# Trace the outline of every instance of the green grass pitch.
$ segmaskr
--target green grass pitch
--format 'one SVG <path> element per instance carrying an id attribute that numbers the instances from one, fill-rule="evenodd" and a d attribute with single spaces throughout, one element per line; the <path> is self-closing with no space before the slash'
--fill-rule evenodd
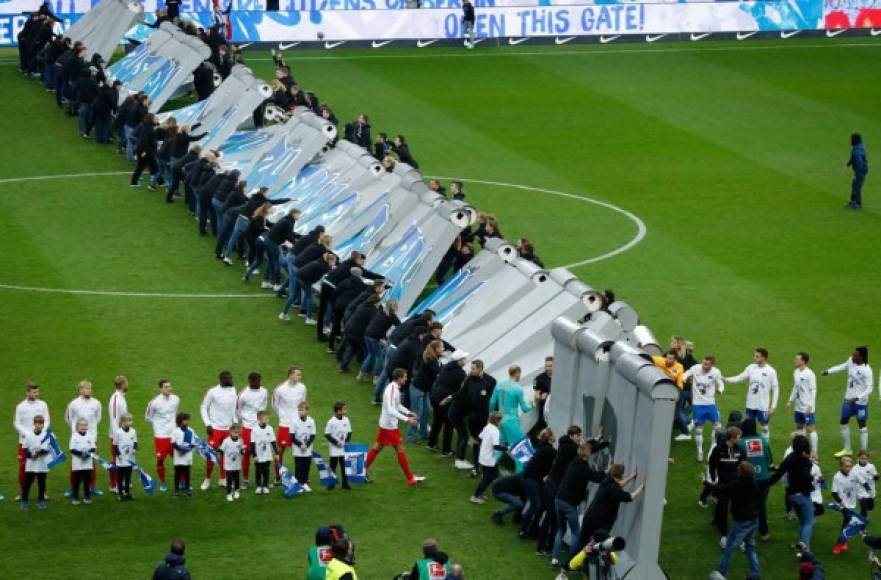
<path id="1" fill-rule="evenodd" d="M 741 371 L 756 346 L 767 346 L 780 376 L 784 401 L 789 392 L 793 353 L 810 351 L 815 370 L 843 361 L 856 343 L 879 346 L 879 182 L 869 173 L 862 214 L 843 209 L 849 195 L 848 134 L 862 131 L 871 160 L 881 145 L 879 42 L 866 39 L 541 48 L 537 47 L 288 53 L 297 81 L 333 106 L 343 123 L 365 110 L 375 130 L 406 134 L 425 175 L 454 176 L 540 187 L 614 203 L 640 216 L 649 230 L 643 242 L 622 256 L 573 269 L 589 285 L 614 288 L 664 342 L 673 332 L 693 339 L 698 354 L 713 352 L 726 375 Z M 240 385 L 249 371 L 260 369 L 271 389 L 289 364 L 303 365 L 316 421 L 322 426 L 337 398 L 349 402 L 356 442 L 371 442 L 378 418 L 365 385 L 337 374 L 331 359 L 299 320 L 284 325 L 275 318 L 282 304 L 240 281 L 241 269 L 220 266 L 180 203 L 169 206 L 148 189 L 130 190 L 124 175 L 14 181 L 9 178 L 130 171 L 124 159 L 76 134 L 75 121 L 64 117 L 39 83 L 22 80 L 12 51 L 0 52 L 0 214 L 1 284 L 54 288 L 166 293 L 247 293 L 254 298 L 200 299 L 94 296 L 0 290 L 0 406 L 10 417 L 28 379 L 41 384 L 63 444 L 70 433 L 60 422 L 77 380 L 91 378 L 104 405 L 116 374 L 127 374 L 132 384 L 128 400 L 143 440 L 142 462 L 150 464 L 150 432 L 141 415 L 159 377 L 171 377 L 184 409 L 196 413 L 202 394 L 222 369 L 231 369 Z M 8 579 L 39 571 L 44 578 L 147 577 L 174 536 L 187 539 L 189 565 L 197 578 L 304 577 L 306 550 L 318 525 L 343 522 L 355 540 L 361 578 L 389 578 L 412 565 L 423 539 L 433 536 L 475 578 L 552 579 L 547 560 L 533 555 L 534 546 L 489 523 L 493 502 L 479 508 L 467 502 L 475 482 L 421 447 L 408 450 L 415 472 L 429 476 L 423 488 L 407 489 L 390 453 L 380 456 L 371 486 L 294 498 L 252 496 L 229 506 L 216 489 L 184 502 L 160 495 L 121 505 L 104 496 L 91 507 L 74 507 L 62 501 L 68 467 L 50 474 L 50 509 L 21 512 L 15 504 L 15 435 L 9 421 L 0 432 L 0 492 L 0 568 Z M 529 237 L 549 267 L 575 263 L 610 251 L 634 237 L 635 225 L 620 214 L 578 200 L 507 187 L 467 183 L 465 192 L 477 208 L 497 214 L 507 238 Z M 694 461 L 692 443 L 674 443 L 660 560 L 673 579 L 704 579 L 720 557 L 716 534 L 696 501 L 702 469 Z M 795 577 L 796 564 L 788 547 L 797 529 L 782 516 L 782 489 L 776 487 L 770 497 L 771 540 L 758 546 L 765 579 Z M 820 380 L 818 423 L 823 471 L 831 481 L 839 439 L 836 419 L 845 381 L 840 375 Z M 831 579 L 866 574 L 866 548 L 855 541 L 850 553 L 834 559 L 830 552 L 840 519 L 829 513 L 818 520 L 813 541 Z M 793 422 L 782 406 L 772 422 L 773 449 L 780 457 Z M 744 407 L 744 386 L 730 386 L 721 400 L 722 412 Z M 879 449 L 881 408 L 873 395 L 870 424 L 872 446 Z M 264 79 L 272 73 L 267 53 L 248 53 L 249 63 Z M 745 559 L 737 555 L 730 578 L 745 577 Z"/>

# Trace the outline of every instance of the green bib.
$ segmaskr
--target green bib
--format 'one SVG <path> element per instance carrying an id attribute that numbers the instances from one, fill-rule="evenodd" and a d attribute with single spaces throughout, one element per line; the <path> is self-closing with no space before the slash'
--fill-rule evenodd
<path id="1" fill-rule="evenodd" d="M 432 559 L 427 558 L 416 561 L 420 580 L 444 580 L 446 577 L 450 569 L 448 564 L 442 564 Z"/>
<path id="2" fill-rule="evenodd" d="M 308 551 L 308 565 L 307 580 L 325 580 L 326 576 L 326 569 L 333 556 L 329 546 L 311 546 Z"/>

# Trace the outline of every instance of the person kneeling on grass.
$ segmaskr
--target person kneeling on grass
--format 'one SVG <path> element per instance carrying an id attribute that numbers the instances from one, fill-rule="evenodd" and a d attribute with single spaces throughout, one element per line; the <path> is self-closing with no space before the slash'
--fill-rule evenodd
<path id="1" fill-rule="evenodd" d="M 525 481 L 522 474 L 516 474 L 498 479 L 493 483 L 492 490 L 493 496 L 498 500 L 506 505 L 493 513 L 491 517 L 493 523 L 500 525 L 504 525 L 504 516 L 510 513 L 514 513 L 514 518 L 515 524 L 522 520 L 520 517 L 525 504 L 526 496 Z"/>
<path id="2" fill-rule="evenodd" d="M 449 562 L 449 558 L 447 554 L 439 550 L 437 541 L 433 539 L 426 539 L 422 546 L 423 557 L 415 562 L 407 580 L 431 580 L 445 578 L 451 570 Z"/>

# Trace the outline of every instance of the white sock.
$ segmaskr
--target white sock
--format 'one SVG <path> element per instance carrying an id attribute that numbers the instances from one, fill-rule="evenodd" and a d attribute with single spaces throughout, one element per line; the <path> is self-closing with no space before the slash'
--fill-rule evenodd
<path id="1" fill-rule="evenodd" d="M 699 426 L 701 427 L 696 427 L 694 431 L 695 435 L 695 442 L 697 450 L 699 454 L 703 455 L 702 451 L 703 443 L 703 426 Z"/>
<path id="2" fill-rule="evenodd" d="M 812 453 L 818 453 L 818 434 L 815 430 L 808 433 L 810 441 Z"/>
<path id="3" fill-rule="evenodd" d="M 768 441 L 770 441 L 770 430 L 769 425 L 762 425 L 761 428 L 761 433 L 764 438 Z"/>
<path id="4" fill-rule="evenodd" d="M 861 427 L 860 430 L 860 441 L 861 449 L 868 449 L 868 427 Z"/>
<path id="5" fill-rule="evenodd" d="M 840 425 L 840 431 L 843 443 L 843 449 L 851 449 L 851 438 L 850 429 L 849 425 Z"/>

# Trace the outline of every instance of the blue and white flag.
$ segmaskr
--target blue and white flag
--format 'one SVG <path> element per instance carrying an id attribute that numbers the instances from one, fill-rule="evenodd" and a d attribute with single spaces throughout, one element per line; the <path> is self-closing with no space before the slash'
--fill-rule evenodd
<path id="1" fill-rule="evenodd" d="M 48 442 L 49 446 L 49 455 L 48 468 L 51 469 L 62 463 L 67 459 L 50 426 L 47 430 L 42 442 Z"/>
<path id="2" fill-rule="evenodd" d="M 208 443 L 193 432 L 193 436 L 197 451 L 205 460 L 215 463 L 219 463 L 219 460 L 216 451 L 208 445 Z"/>
<path id="3" fill-rule="evenodd" d="M 147 495 L 152 495 L 154 492 L 156 487 L 156 483 L 154 479 L 148 474 L 134 461 L 130 461 L 134 470 L 138 472 L 140 481 Z"/>
<path id="4" fill-rule="evenodd" d="M 344 461 L 344 466 L 345 472 L 348 482 L 353 483 L 365 483 L 367 480 L 366 457 L 369 447 L 361 444 L 346 444 L 344 448 L 345 452 Z"/>
<path id="5" fill-rule="evenodd" d="M 303 492 L 303 489 L 301 485 L 287 467 L 281 466 L 279 469 L 279 474 L 281 479 L 283 491 L 286 498 L 290 498 L 299 493 Z"/>
<path id="6" fill-rule="evenodd" d="M 320 484 L 325 487 L 331 487 L 337 485 L 337 477 L 324 461 L 323 457 L 317 452 L 313 451 L 312 457 L 319 472 Z"/>
<path id="7" fill-rule="evenodd" d="M 90 455 L 97 464 L 104 469 L 110 472 L 114 472 L 117 470 L 117 466 L 108 462 L 102 458 L 96 453 L 91 453 Z"/>
<path id="8" fill-rule="evenodd" d="M 846 508 L 842 510 L 841 506 L 836 503 L 831 503 L 827 506 L 834 511 L 842 511 L 848 518 L 847 524 L 843 527 L 838 537 L 838 544 L 847 543 L 849 539 L 865 531 L 869 520 L 858 513 Z"/>
<path id="9" fill-rule="evenodd" d="M 525 436 L 508 449 L 508 453 L 514 460 L 522 465 L 526 465 L 531 459 L 534 453 L 534 449 L 527 435 Z"/>

